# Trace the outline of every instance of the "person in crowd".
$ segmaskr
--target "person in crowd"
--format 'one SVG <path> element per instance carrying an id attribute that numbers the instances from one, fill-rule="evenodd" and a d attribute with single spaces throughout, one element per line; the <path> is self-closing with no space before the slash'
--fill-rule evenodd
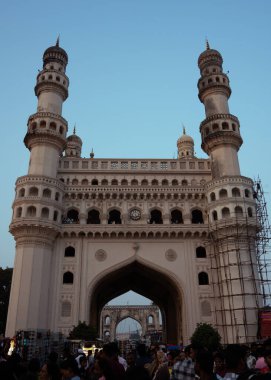
<path id="1" fill-rule="evenodd" d="M 242 345 L 234 344 L 230 344 L 226 347 L 225 352 L 226 373 L 223 380 L 236 380 L 238 377 L 238 380 L 251 380 L 257 377 L 258 371 L 254 369 L 249 369 L 247 366 L 247 347 Z"/>
<path id="2" fill-rule="evenodd" d="M 197 376 L 198 376 L 200 380 L 217 380 L 216 376 L 213 372 L 214 363 L 214 359 L 211 352 L 210 352 L 206 350 L 201 350 L 197 352 L 195 359 L 195 372 Z"/>
<path id="3" fill-rule="evenodd" d="M 41 368 L 39 375 L 39 380 L 61 380 L 60 372 L 59 368 L 55 362 L 48 360 Z"/>
<path id="4" fill-rule="evenodd" d="M 191 344 L 184 349 L 186 357 L 183 361 L 177 361 L 174 365 L 172 369 L 171 378 L 171 380 L 191 380 L 195 378 L 195 370 L 194 361 L 196 353 L 195 349 L 194 349 Z"/>
<path id="5" fill-rule="evenodd" d="M 147 369 L 140 365 L 141 366 L 137 366 L 135 365 L 134 367 L 128 368 L 125 374 L 125 380 L 152 380 Z"/>
<path id="6" fill-rule="evenodd" d="M 78 366 L 76 360 L 72 359 L 74 360 L 66 360 L 61 363 L 60 367 L 60 371 L 62 376 L 62 380 L 80 380 Z"/>
<path id="7" fill-rule="evenodd" d="M 88 350 L 87 361 L 88 359 L 88 367 L 91 368 L 94 364 L 95 359 L 93 353 L 93 351 L 92 350 Z"/>
<path id="8" fill-rule="evenodd" d="M 137 349 L 137 353 L 138 357 L 137 357 L 135 365 L 138 366 L 144 367 L 145 364 L 153 362 L 150 356 L 147 353 L 145 344 L 142 343 L 138 345 Z"/>
<path id="9" fill-rule="evenodd" d="M 122 364 L 119 363 L 118 356 L 118 348 L 116 344 L 117 343 L 112 342 L 111 343 L 107 343 L 103 348 L 102 357 L 106 359 L 109 363 L 111 367 L 112 374 L 115 376 L 116 380 L 120 380 L 124 379 L 125 374 L 125 370 Z"/>
<path id="10" fill-rule="evenodd" d="M 224 356 L 222 352 L 218 352 L 214 354 L 214 372 L 218 380 L 223 380 L 224 377 L 226 373 L 225 360 Z"/>
<path id="11" fill-rule="evenodd" d="M 21 377 L 21 380 L 38 380 L 40 371 L 40 362 L 38 358 L 32 358 L 29 362 L 28 364 L 27 373 Z"/>
<path id="12" fill-rule="evenodd" d="M 170 379 L 170 375 L 166 359 L 165 353 L 162 351 L 158 351 L 156 352 L 155 361 L 155 367 L 152 376 L 152 380 L 168 380 Z"/>

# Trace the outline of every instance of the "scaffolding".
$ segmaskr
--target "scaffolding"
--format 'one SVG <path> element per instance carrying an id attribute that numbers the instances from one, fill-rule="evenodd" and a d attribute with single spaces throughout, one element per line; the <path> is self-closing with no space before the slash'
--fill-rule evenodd
<path id="1" fill-rule="evenodd" d="M 213 286 L 213 308 L 215 316 L 215 322 L 223 336 L 224 343 L 246 343 L 254 341 L 257 334 L 258 312 L 264 307 L 269 306 L 271 301 L 270 292 L 270 269 L 271 265 L 270 246 L 270 228 L 264 194 L 260 180 L 256 180 L 253 189 L 253 196 L 255 203 L 255 213 L 251 214 L 251 201 L 246 198 L 236 197 L 236 206 L 233 213 L 228 215 L 220 220 L 209 222 L 209 252 L 211 264 L 211 282 Z"/>
<path id="2" fill-rule="evenodd" d="M 271 278 L 270 274 L 271 270 L 271 229 L 268 217 L 267 205 L 262 185 L 259 177 L 254 183 L 254 193 L 253 195 L 256 201 L 256 214 L 259 225 L 257 232 L 256 239 L 256 254 L 260 279 L 263 301 L 263 307 L 271 307 Z"/>

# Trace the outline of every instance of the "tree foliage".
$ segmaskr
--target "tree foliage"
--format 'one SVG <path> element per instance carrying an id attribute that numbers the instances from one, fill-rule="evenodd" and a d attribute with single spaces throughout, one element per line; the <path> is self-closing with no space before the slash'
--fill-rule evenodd
<path id="1" fill-rule="evenodd" d="M 197 348 L 205 348 L 209 350 L 210 351 L 214 351 L 218 349 L 220 345 L 221 337 L 217 330 L 211 324 L 203 323 L 199 323 L 196 328 L 191 338 L 191 344 Z"/>
<path id="2" fill-rule="evenodd" d="M 89 341 L 90 340 L 95 340 L 97 337 L 97 332 L 95 328 L 89 325 L 87 325 L 85 321 L 83 322 L 79 321 L 78 325 L 77 326 L 73 326 L 73 328 L 70 332 L 69 337 L 69 339 L 77 339 Z"/>
<path id="3" fill-rule="evenodd" d="M 0 268 L 0 334 L 4 334 L 6 326 L 7 317 L 9 300 L 10 294 L 11 285 L 13 269 L 8 267 L 4 270 L 1 266 Z"/>

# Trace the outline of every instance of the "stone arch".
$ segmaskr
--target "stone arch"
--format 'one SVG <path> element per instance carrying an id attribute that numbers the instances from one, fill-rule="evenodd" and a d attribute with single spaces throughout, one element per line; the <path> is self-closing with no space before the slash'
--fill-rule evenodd
<path id="1" fill-rule="evenodd" d="M 118 208 L 115 208 L 108 210 L 108 224 L 121 224 L 121 212 Z"/>
<path id="2" fill-rule="evenodd" d="M 138 260 L 133 260 L 122 265 L 121 267 L 118 265 L 103 272 L 93 282 L 89 287 L 89 303 L 87 312 L 89 317 L 89 323 L 94 326 L 100 331 L 100 317 L 103 307 L 112 299 L 131 290 L 152 300 L 160 308 L 165 334 L 164 339 L 177 344 L 182 338 L 184 334 L 183 330 L 186 326 L 185 320 L 182 324 L 183 297 L 181 287 L 174 277 L 170 274 L 146 263 Z M 148 285 L 152 283 L 151 287 Z"/>
<path id="3" fill-rule="evenodd" d="M 182 211 L 178 209 L 175 208 L 171 210 L 171 223 L 174 224 L 183 224 L 183 220 Z"/>
<path id="4" fill-rule="evenodd" d="M 204 224 L 203 214 L 202 210 L 201 210 L 198 208 L 194 209 L 192 209 L 191 212 L 191 223 L 194 224 Z"/>
<path id="5" fill-rule="evenodd" d="M 92 209 L 88 210 L 87 224 L 99 224 L 101 223 L 100 216 L 100 212 L 99 210 L 95 208 L 90 208 Z"/>
<path id="6" fill-rule="evenodd" d="M 154 208 L 150 210 L 150 224 L 163 224 L 162 210 L 161 212 L 161 210 L 157 208 Z"/>

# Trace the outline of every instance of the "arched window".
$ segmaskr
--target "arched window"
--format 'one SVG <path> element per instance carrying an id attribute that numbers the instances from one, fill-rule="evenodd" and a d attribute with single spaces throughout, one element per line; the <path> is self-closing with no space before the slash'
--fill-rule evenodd
<path id="1" fill-rule="evenodd" d="M 205 272 L 200 272 L 198 275 L 198 284 L 201 285 L 208 285 L 209 283 L 209 278 L 207 273 Z"/>
<path id="2" fill-rule="evenodd" d="M 156 210 L 152 210 L 150 214 L 150 224 L 163 224 L 162 214 L 160 210 L 154 209 Z"/>
<path id="3" fill-rule="evenodd" d="M 217 211 L 215 209 L 212 213 L 213 221 L 217 221 L 218 219 Z"/>
<path id="4" fill-rule="evenodd" d="M 171 223 L 174 224 L 182 224 L 183 222 L 182 212 L 179 210 L 176 209 L 171 211 Z"/>
<path id="5" fill-rule="evenodd" d="M 48 219 L 49 217 L 49 209 L 47 207 L 43 207 L 45 208 L 42 208 L 41 213 L 41 217 L 45 219 Z"/>
<path id="6" fill-rule="evenodd" d="M 54 211 L 53 218 L 54 221 L 57 221 L 58 217 L 58 211 Z"/>
<path id="7" fill-rule="evenodd" d="M 81 182 L 81 183 L 83 186 L 87 186 L 88 184 L 88 180 L 87 179 L 83 179 Z"/>
<path id="8" fill-rule="evenodd" d="M 216 200 L 216 196 L 214 192 L 213 191 L 210 195 L 210 197 L 211 201 L 215 201 Z"/>
<path id="9" fill-rule="evenodd" d="M 31 125 L 32 132 L 33 130 L 34 132 L 37 128 L 37 123 L 35 122 L 34 121 Z"/>
<path id="10" fill-rule="evenodd" d="M 64 317 L 70 317 L 71 313 L 71 303 L 68 301 L 64 301 L 63 303 L 62 301 L 61 310 L 61 316 Z"/>
<path id="11" fill-rule="evenodd" d="M 79 213 L 76 209 L 72 209 L 67 212 L 67 214 L 66 223 L 70 224 L 74 223 L 78 223 L 79 221 Z"/>
<path id="12" fill-rule="evenodd" d="M 162 186 L 168 186 L 168 180 L 167 179 L 163 179 L 162 182 Z"/>
<path id="13" fill-rule="evenodd" d="M 155 324 L 154 323 L 154 317 L 151 315 L 149 315 L 147 319 L 148 326 L 149 325 Z"/>
<path id="14" fill-rule="evenodd" d="M 72 272 L 68 271 L 64 273 L 63 276 L 63 284 L 73 284 L 74 278 L 74 276 Z"/>
<path id="15" fill-rule="evenodd" d="M 198 209 L 196 209 L 192 211 L 191 216 L 192 214 L 191 223 L 194 224 L 202 224 L 204 223 L 202 211 Z"/>
<path id="16" fill-rule="evenodd" d="M 108 185 L 108 180 L 104 179 L 101 181 L 101 185 L 104 186 Z"/>
<path id="17" fill-rule="evenodd" d="M 201 312 L 202 316 L 207 316 L 205 317 L 211 316 L 211 306 L 209 302 L 205 300 L 201 303 Z"/>
<path id="18" fill-rule="evenodd" d="M 239 188 L 233 188 L 232 191 L 232 196 L 235 197 L 240 197 L 241 196 Z"/>
<path id="19" fill-rule="evenodd" d="M 111 321 L 110 316 L 105 316 L 105 325 L 110 325 Z"/>
<path id="20" fill-rule="evenodd" d="M 253 217 L 252 207 L 251 209 L 250 207 L 247 209 L 248 217 Z"/>
<path id="21" fill-rule="evenodd" d="M 51 198 L 51 190 L 47 188 L 43 190 L 43 197 L 47 198 Z"/>
<path id="22" fill-rule="evenodd" d="M 222 125 L 222 129 L 225 130 L 229 130 L 229 124 L 227 122 L 223 122 Z"/>
<path id="23" fill-rule="evenodd" d="M 215 122 L 212 126 L 212 128 L 214 132 L 218 130 L 219 130 L 219 125 L 216 123 Z"/>
<path id="24" fill-rule="evenodd" d="M 221 189 L 219 192 L 219 198 L 224 198 L 228 197 L 228 194 L 226 189 Z"/>
<path id="25" fill-rule="evenodd" d="M 131 182 L 131 186 L 137 186 L 138 185 L 138 181 L 135 179 L 134 178 Z"/>
<path id="26" fill-rule="evenodd" d="M 54 122 L 50 122 L 49 127 L 49 129 L 56 131 L 56 123 Z"/>
<path id="27" fill-rule="evenodd" d="M 72 181 L 72 185 L 78 185 L 79 182 L 78 179 L 73 179 Z"/>
<path id="28" fill-rule="evenodd" d="M 38 196 L 38 188 L 34 187 L 31 187 L 29 190 L 29 196 Z"/>
<path id="29" fill-rule="evenodd" d="M 59 129 L 59 133 L 62 134 L 63 134 L 64 130 L 63 126 L 60 126 Z"/>
<path id="30" fill-rule="evenodd" d="M 142 186 L 148 186 L 148 180 L 147 179 L 143 179 L 141 183 Z"/>
<path id="31" fill-rule="evenodd" d="M 204 247 L 200 246 L 196 248 L 196 258 L 206 258 L 206 249 Z"/>
<path id="32" fill-rule="evenodd" d="M 19 191 L 19 197 L 24 197 L 25 195 L 25 189 L 23 188 L 22 187 Z"/>
<path id="33" fill-rule="evenodd" d="M 120 211 L 119 211 L 115 209 L 109 212 L 108 224 L 121 224 L 121 215 Z"/>
<path id="34" fill-rule="evenodd" d="M 244 194 L 245 192 L 245 197 L 249 198 L 250 196 L 250 191 L 247 189 L 245 189 Z"/>
<path id="35" fill-rule="evenodd" d="M 158 180 L 154 179 L 153 179 L 151 183 L 153 187 L 154 186 L 158 186 Z"/>
<path id="36" fill-rule="evenodd" d="M 98 211 L 94 209 L 93 209 L 88 212 L 87 224 L 100 224 L 100 215 L 99 211 Z"/>
<path id="37" fill-rule="evenodd" d="M 36 215 L 36 207 L 32 206 L 29 206 L 27 209 L 26 216 L 29 217 L 35 217 Z"/>
<path id="38" fill-rule="evenodd" d="M 128 185 L 128 181 L 126 179 L 122 179 L 121 182 L 122 187 L 123 186 L 127 186 Z"/>
<path id="39" fill-rule="evenodd" d="M 69 246 L 65 248 L 65 251 L 64 256 L 67 257 L 75 257 L 75 248 L 71 246 Z"/>
<path id="40" fill-rule="evenodd" d="M 225 207 L 224 207 L 221 212 L 222 216 L 222 218 L 226 218 L 230 217 L 230 212 L 229 208 Z"/>
<path id="41" fill-rule="evenodd" d="M 40 126 L 41 128 L 45 128 L 46 126 L 46 121 L 45 120 L 41 120 L 40 122 Z"/>
<path id="42" fill-rule="evenodd" d="M 235 210 L 235 215 L 238 216 L 243 216 L 243 210 L 241 206 L 236 206 L 234 210 Z"/>
<path id="43" fill-rule="evenodd" d="M 172 186 L 178 186 L 178 180 L 177 179 L 173 179 L 172 182 Z"/>
<path id="44" fill-rule="evenodd" d="M 60 196 L 59 192 L 56 192 L 55 195 L 55 200 L 58 201 Z"/>
<path id="45" fill-rule="evenodd" d="M 18 207 L 16 211 L 16 217 L 19 218 L 22 216 L 22 207 Z"/>
<path id="46" fill-rule="evenodd" d="M 186 180 L 182 180 L 181 185 L 184 186 L 188 186 L 188 181 Z"/>
<path id="47" fill-rule="evenodd" d="M 91 182 L 91 185 L 96 186 L 98 186 L 98 180 L 97 179 L 93 179 Z"/>

